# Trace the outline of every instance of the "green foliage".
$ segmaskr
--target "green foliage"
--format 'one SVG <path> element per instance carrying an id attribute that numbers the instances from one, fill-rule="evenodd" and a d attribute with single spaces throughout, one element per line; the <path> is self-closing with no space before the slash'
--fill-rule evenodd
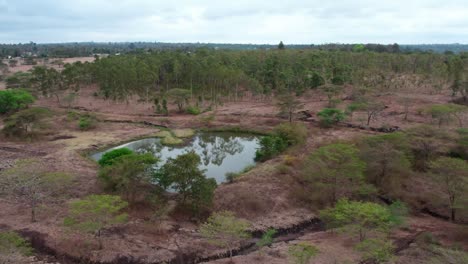
<path id="1" fill-rule="evenodd" d="M 391 221 L 394 225 L 399 226 L 403 225 L 409 212 L 409 210 L 406 204 L 398 200 L 397 200 L 389 206 L 389 208 L 391 215 Z"/>
<path id="2" fill-rule="evenodd" d="M 317 115 L 319 116 L 320 120 L 320 124 L 324 127 L 330 127 L 335 124 L 343 120 L 344 120 L 345 116 L 344 112 L 338 109 L 334 108 L 324 108 L 324 109 L 320 111 Z"/>
<path id="3" fill-rule="evenodd" d="M 360 145 L 360 157 L 367 163 L 366 172 L 367 180 L 371 183 L 387 191 L 391 191 L 400 190 L 402 182 L 408 175 L 410 171 L 410 166 L 412 158 L 408 136 L 402 133 L 389 133 L 391 134 L 386 134 L 368 137 L 365 138 Z"/>
<path id="4" fill-rule="evenodd" d="M 205 238 L 212 244 L 223 247 L 229 251 L 231 258 L 232 256 L 232 251 L 234 244 L 243 239 L 246 239 L 250 237 L 250 235 L 247 230 L 251 226 L 247 221 L 240 219 L 236 218 L 232 212 L 224 211 L 215 213 L 208 218 L 207 222 L 203 224 L 200 228 L 200 234 Z"/>
<path id="5" fill-rule="evenodd" d="M 343 87 L 339 85 L 331 84 L 333 85 L 324 85 L 320 87 L 320 88 L 325 95 L 327 96 L 328 102 L 328 106 L 329 108 L 333 108 L 341 101 L 337 98 L 343 91 Z M 340 83 L 343 81 L 338 81 L 338 79 L 335 81 Z"/>
<path id="6" fill-rule="evenodd" d="M 25 108 L 34 102 L 34 98 L 28 91 L 17 89 L 12 90 L 0 90 L 0 114 L 12 113 Z"/>
<path id="7" fill-rule="evenodd" d="M 167 102 L 166 98 L 163 98 L 162 103 L 162 112 L 164 115 L 168 115 L 169 113 L 168 109 Z"/>
<path id="8" fill-rule="evenodd" d="M 268 135 L 270 136 L 265 136 L 260 139 L 260 148 L 256 150 L 255 156 L 255 160 L 258 161 L 265 161 L 279 154 L 283 151 L 288 147 L 287 141 L 283 138 L 279 136 L 273 135 Z"/>
<path id="9" fill-rule="evenodd" d="M 28 241 L 23 238 L 18 234 L 16 232 L 10 231 L 6 231 L 4 232 L 0 232 L 0 255 L 5 255 L 14 254 L 16 253 L 21 255 L 28 256 L 32 255 L 33 251 L 33 249 Z"/>
<path id="10" fill-rule="evenodd" d="M 359 243 L 356 247 L 357 250 L 363 252 L 363 256 L 365 261 L 371 260 L 375 263 L 385 263 L 390 260 L 393 256 L 393 252 L 394 248 L 392 242 L 387 240 L 375 238 L 369 238 Z"/>
<path id="11" fill-rule="evenodd" d="M 340 198 L 338 197 L 346 197 L 355 194 L 363 184 L 364 172 L 366 165 L 358 156 L 359 152 L 357 148 L 353 145 L 347 144 L 337 143 L 321 147 L 314 152 L 309 158 L 304 173 L 305 178 L 312 183 L 323 188 L 325 194 L 333 204 Z"/>
<path id="12" fill-rule="evenodd" d="M 113 155 L 121 155 L 107 160 L 107 163 L 111 163 L 111 165 L 102 166 L 99 172 L 99 178 L 103 183 L 106 189 L 123 195 L 127 201 L 134 203 L 138 197 L 138 195 L 144 194 L 148 187 L 148 186 L 152 186 L 153 174 L 153 167 L 157 160 L 151 153 L 143 154 L 124 154 L 125 150 L 123 154 L 122 152 L 113 153 Z"/>
<path id="13" fill-rule="evenodd" d="M 260 148 L 256 150 L 255 161 L 264 161 L 276 156 L 282 152 L 288 147 L 296 145 L 303 144 L 307 137 L 307 131 L 306 127 L 302 124 L 296 123 L 286 123 L 276 126 L 272 135 L 265 136 L 260 139 Z"/>
<path id="14" fill-rule="evenodd" d="M 3 133 L 7 136 L 14 137 L 24 137 L 29 138 L 34 137 L 37 133 L 44 125 L 41 121 L 51 113 L 48 109 L 44 108 L 36 107 L 25 109 L 13 114 L 6 119 L 5 120 L 5 124 L 3 129 Z"/>
<path id="15" fill-rule="evenodd" d="M 443 124 L 447 124 L 453 119 L 451 118 L 455 118 L 459 121 L 459 126 L 462 127 L 463 125 L 463 119 L 461 115 L 464 113 L 468 112 L 468 107 L 460 105 L 454 104 L 435 104 L 437 105 L 432 105 L 427 108 L 426 112 L 430 114 L 433 119 L 438 121 L 437 122 L 439 127 Z"/>
<path id="16" fill-rule="evenodd" d="M 194 106 L 188 106 L 186 110 L 186 112 L 192 115 L 199 115 L 201 112 L 202 111 L 198 108 L 200 107 Z"/>
<path id="17" fill-rule="evenodd" d="M 105 166 L 112 165 L 115 163 L 115 159 L 122 156 L 132 154 L 134 154 L 135 153 L 131 150 L 127 148 L 118 148 L 105 153 L 106 154 L 103 154 L 101 158 L 98 162 L 100 166 L 104 167 Z"/>
<path id="18" fill-rule="evenodd" d="M 10 89 L 16 89 L 23 88 L 27 89 L 30 88 L 31 82 L 31 73 L 27 72 L 20 72 L 22 71 L 14 73 L 12 76 L 10 76 L 5 79 L 6 83 L 6 87 Z"/>
<path id="19" fill-rule="evenodd" d="M 304 104 L 299 101 L 296 97 L 290 94 L 285 94 L 287 95 L 282 95 L 278 97 L 278 105 L 280 112 L 280 114 L 285 114 L 288 116 L 289 122 L 292 122 L 294 113 L 298 110 L 302 109 Z"/>
<path id="20" fill-rule="evenodd" d="M 118 196 L 106 195 L 91 195 L 81 199 L 70 202 L 68 217 L 64 218 L 64 225 L 79 231 L 90 233 L 97 233 L 98 237 L 102 229 L 116 224 L 125 223 L 128 217 L 126 213 L 121 212 L 129 205 Z"/>
<path id="21" fill-rule="evenodd" d="M 383 232 L 387 232 L 391 227 L 395 225 L 394 218 L 391 211 L 387 208 L 378 204 L 370 202 L 362 202 L 350 201 L 346 199 L 340 199 L 333 208 L 330 208 L 320 211 L 320 218 L 326 223 L 329 228 L 338 228 L 342 227 L 343 231 L 353 234 L 358 234 L 361 242 L 365 239 L 367 234 L 370 230 L 374 230 Z"/>
<path id="22" fill-rule="evenodd" d="M 92 116 L 81 116 L 79 120 L 78 125 L 80 129 L 80 130 L 84 131 L 89 130 L 95 127 L 96 125 L 96 119 Z"/>
<path id="23" fill-rule="evenodd" d="M 460 159 L 447 157 L 441 157 L 431 163 L 430 168 L 431 166 L 432 176 L 433 180 L 440 185 L 447 198 L 448 204 L 451 211 L 451 220 L 456 221 L 456 209 L 463 208 L 466 206 L 466 202 L 468 190 L 468 163 L 465 161 Z"/>
<path id="24" fill-rule="evenodd" d="M 216 181 L 213 179 L 207 179 L 203 170 L 198 169 L 201 161 L 199 156 L 194 152 L 190 152 L 185 154 L 179 155 L 176 159 L 171 158 L 162 166 L 160 170 L 155 173 L 154 178 L 162 188 L 173 187 L 181 196 L 182 200 L 182 204 L 190 204 L 195 213 L 198 213 L 202 210 L 211 205 L 212 200 L 216 186 Z"/>
<path id="25" fill-rule="evenodd" d="M 65 173 L 57 172 L 51 172 L 46 169 L 47 165 L 44 163 L 34 159 L 28 159 L 24 160 L 18 160 L 13 167 L 0 172 L 0 195 L 5 195 L 18 201 L 26 203 L 30 207 L 31 213 L 31 221 L 36 222 L 36 209 L 41 203 L 45 203 L 53 201 L 53 197 L 56 201 L 65 191 L 72 180 L 71 176 Z"/>
<path id="26" fill-rule="evenodd" d="M 250 165 L 248 166 L 247 166 L 239 172 L 232 172 L 226 173 L 225 178 L 226 176 L 226 181 L 230 183 L 234 182 L 234 180 L 238 178 L 242 175 L 248 172 L 254 168 L 256 166 L 254 165 Z"/>
<path id="27" fill-rule="evenodd" d="M 305 143 L 305 142 L 307 138 L 307 129 L 305 125 L 301 123 L 282 123 L 274 128 L 274 134 L 285 140 L 288 146 L 300 145 L 301 144 Z"/>
<path id="28" fill-rule="evenodd" d="M 261 248 L 262 247 L 269 246 L 273 243 L 273 239 L 274 237 L 277 232 L 275 229 L 271 228 L 270 228 L 263 234 L 261 238 L 256 244 L 257 246 Z"/>
<path id="29" fill-rule="evenodd" d="M 455 152 L 457 156 L 465 160 L 468 160 L 468 128 L 459 128 L 457 131 L 457 132 L 459 136 L 457 141 L 457 145 L 454 150 L 454 154 Z"/>
<path id="30" fill-rule="evenodd" d="M 305 264 L 309 263 L 311 259 L 319 253 L 318 249 L 314 246 L 308 243 L 304 242 L 299 242 L 301 243 L 294 244 L 288 247 L 288 254 L 290 258 L 294 264 Z"/>
<path id="31" fill-rule="evenodd" d="M 414 127 L 405 131 L 409 138 L 410 144 L 411 153 L 413 157 L 412 160 L 412 166 L 414 170 L 418 171 L 427 172 L 430 168 L 430 162 L 437 158 L 441 153 L 449 151 L 446 147 L 452 140 L 445 131 L 426 125 Z"/>
<path id="32" fill-rule="evenodd" d="M 178 107 L 179 111 L 182 112 L 183 110 L 183 108 L 186 103 L 190 98 L 191 94 L 189 90 L 177 88 L 173 88 L 175 89 L 172 89 L 167 92 L 167 96 L 173 100 L 174 100 L 174 102 Z"/>

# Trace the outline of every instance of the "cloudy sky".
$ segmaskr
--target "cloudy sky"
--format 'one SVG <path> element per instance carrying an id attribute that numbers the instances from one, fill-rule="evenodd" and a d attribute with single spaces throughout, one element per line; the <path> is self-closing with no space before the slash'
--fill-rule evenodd
<path id="1" fill-rule="evenodd" d="M 94 41 L 100 42 L 115 41 L 201 42 L 232 43 L 277 43 L 281 40 L 287 43 L 375 43 L 468 43 L 468 0 L 342 0 L 338 1 L 324 0 L 232 0 L 228 1 L 216 0 L 189 1 L 183 0 L 0 0 L 0 43 L 13 43 L 33 41 L 39 43 Z"/>

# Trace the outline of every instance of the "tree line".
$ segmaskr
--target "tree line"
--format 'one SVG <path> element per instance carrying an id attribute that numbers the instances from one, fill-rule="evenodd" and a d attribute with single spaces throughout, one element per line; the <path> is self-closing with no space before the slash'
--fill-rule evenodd
<path id="1" fill-rule="evenodd" d="M 45 96 L 65 97 L 70 91 L 77 92 L 82 87 L 93 83 L 98 84 L 99 90 L 95 95 L 110 100 L 128 102 L 132 97 L 148 102 L 168 98 L 169 91 L 175 89 L 183 89 L 189 96 L 185 99 L 215 106 L 227 101 L 237 101 L 246 97 L 264 100 L 276 95 L 293 94 L 299 96 L 311 89 L 321 88 L 332 106 L 340 90 L 349 87 L 353 87 L 353 95 L 366 92 L 383 93 L 395 91 L 402 87 L 427 87 L 432 92 L 438 92 L 450 86 L 454 95 L 460 95 L 466 100 L 468 88 L 468 59 L 467 55 L 381 53 L 364 51 L 360 52 L 310 50 L 290 50 L 286 49 L 245 51 L 198 49 L 194 51 L 175 50 L 97 58 L 95 62 L 66 64 L 62 70 L 37 66 L 29 73 L 18 73 L 6 79 L 7 85 L 12 88 L 18 87 L 29 88 L 35 92 Z"/>

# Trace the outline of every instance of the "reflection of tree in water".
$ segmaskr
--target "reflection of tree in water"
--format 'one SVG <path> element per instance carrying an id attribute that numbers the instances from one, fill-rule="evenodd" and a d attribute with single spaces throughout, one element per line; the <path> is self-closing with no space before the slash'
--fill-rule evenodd
<path id="1" fill-rule="evenodd" d="M 242 152 L 244 148 L 240 138 L 232 135 L 227 134 L 215 135 L 207 133 L 204 133 L 199 136 L 198 144 L 194 144 L 194 149 L 199 153 L 203 163 L 206 166 L 211 163 L 215 165 L 220 166 L 228 154 L 233 155 Z"/>
<path id="2" fill-rule="evenodd" d="M 150 153 L 160 160 L 161 159 L 161 155 L 160 153 L 163 147 L 159 142 L 153 142 L 150 144 L 146 144 L 139 146 L 135 149 L 135 152 L 142 154 Z"/>

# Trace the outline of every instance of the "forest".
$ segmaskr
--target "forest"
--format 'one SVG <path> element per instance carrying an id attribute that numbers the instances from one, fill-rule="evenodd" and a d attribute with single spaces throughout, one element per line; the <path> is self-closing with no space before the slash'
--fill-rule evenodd
<path id="1" fill-rule="evenodd" d="M 278 45 L 268 44 L 240 44 L 218 43 L 176 43 L 154 42 L 87 42 L 65 43 L 34 43 L 32 41 L 28 43 L 12 44 L 0 44 L 0 57 L 60 57 L 65 58 L 91 56 L 95 54 L 136 53 L 163 50 L 187 50 L 192 51 L 200 48 L 222 50 L 263 50 L 276 49 Z M 363 49 L 376 52 L 426 53 L 455 53 L 468 52 L 468 45 L 460 44 L 422 44 L 414 45 L 392 44 L 388 45 L 380 44 L 352 44 L 331 43 L 327 44 L 288 44 L 289 49 L 325 50 L 340 51 L 352 51 L 358 49 Z"/>

